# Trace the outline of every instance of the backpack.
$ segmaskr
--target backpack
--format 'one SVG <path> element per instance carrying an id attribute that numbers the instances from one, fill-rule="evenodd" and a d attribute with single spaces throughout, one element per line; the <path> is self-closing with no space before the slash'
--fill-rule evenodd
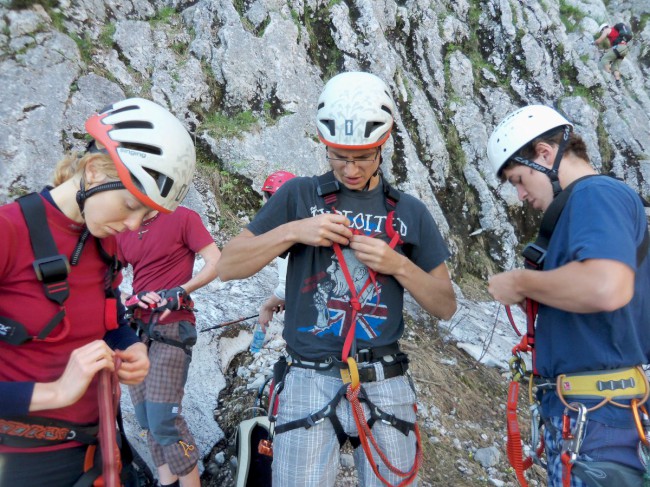
<path id="1" fill-rule="evenodd" d="M 630 28 L 627 24 L 623 23 L 616 23 L 613 28 L 618 32 L 618 36 L 613 42 L 614 46 L 622 42 L 628 42 L 632 40 L 632 33 Z"/>

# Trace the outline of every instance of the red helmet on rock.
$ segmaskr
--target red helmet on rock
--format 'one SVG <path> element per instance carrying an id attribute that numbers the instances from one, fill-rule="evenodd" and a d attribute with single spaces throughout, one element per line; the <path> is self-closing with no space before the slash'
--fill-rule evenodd
<path id="1" fill-rule="evenodd" d="M 296 177 L 295 175 L 289 172 L 285 171 L 276 171 L 268 176 L 263 184 L 261 189 L 263 193 L 268 193 L 269 197 L 273 195 L 285 182 Z"/>

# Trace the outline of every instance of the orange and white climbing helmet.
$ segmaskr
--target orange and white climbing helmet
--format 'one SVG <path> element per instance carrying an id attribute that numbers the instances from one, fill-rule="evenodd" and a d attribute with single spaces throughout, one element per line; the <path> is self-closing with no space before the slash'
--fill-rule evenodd
<path id="1" fill-rule="evenodd" d="M 365 72 L 346 72 L 336 76 L 327 82 L 319 98 L 316 119 L 319 138 L 327 146 L 345 149 L 363 149 L 381 146 L 389 138 L 394 121 L 395 105 L 386 83 L 373 74 Z"/>
<path id="2" fill-rule="evenodd" d="M 102 145 L 115 164 L 120 179 L 125 188 L 146 206 L 164 213 L 170 213 L 176 209 L 189 190 L 196 164 L 196 156 L 194 144 L 190 135 L 180 121 L 166 109 L 151 101 L 140 98 L 131 98 L 110 105 L 88 119 L 84 125 L 88 133 L 94 140 Z"/>

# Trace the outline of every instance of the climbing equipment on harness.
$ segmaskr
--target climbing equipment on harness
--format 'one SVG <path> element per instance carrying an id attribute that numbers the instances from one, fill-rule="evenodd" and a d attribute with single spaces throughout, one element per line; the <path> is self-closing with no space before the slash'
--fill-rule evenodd
<path id="1" fill-rule="evenodd" d="M 562 420 L 562 433 L 563 445 L 561 453 L 561 461 L 563 465 L 563 483 L 564 487 L 569 487 L 571 480 L 571 470 L 578 457 L 584 436 L 585 432 L 587 417 L 587 409 L 582 403 L 572 403 L 565 408 Z M 573 427 L 571 427 L 569 413 L 571 409 L 579 411 Z"/>
<path id="2" fill-rule="evenodd" d="M 587 412 L 601 407 L 608 403 L 618 407 L 636 409 L 634 405 L 645 403 L 650 393 L 647 377 L 641 367 L 574 374 L 562 374 L 555 378 L 541 378 L 536 370 L 535 325 L 539 303 L 527 297 L 525 304 L 526 320 L 526 334 L 522 335 L 515 323 L 509 305 L 506 309 L 511 325 L 522 339 L 512 350 L 513 356 L 510 362 L 512 377 L 508 390 L 507 413 L 507 450 L 509 460 L 521 485 L 528 486 L 523 473 L 534 463 L 541 463 L 541 455 L 544 449 L 544 443 L 539 434 L 542 423 L 539 418 L 539 405 L 532 390 L 554 390 L 565 407 L 565 418 L 568 422 L 568 411 L 577 412 L 579 421 L 586 421 Z M 533 243 L 527 245 L 522 252 L 525 268 L 535 270 L 542 270 L 550 240 L 558 220 L 575 186 L 582 180 L 600 175 L 588 175 L 576 180 L 557 195 L 544 213 L 537 238 Z M 519 383 L 528 381 L 528 394 L 531 410 L 531 431 L 534 435 L 532 445 L 534 451 L 529 457 L 523 458 L 517 415 L 517 404 L 519 393 Z M 567 440 L 567 452 L 563 452 L 562 461 L 564 466 L 563 477 L 564 486 L 568 487 L 570 480 L 570 472 L 577 457 L 582 436 L 568 432 L 573 436 Z M 650 241 L 650 235 L 646 227 L 643 240 L 637 249 L 637 265 L 646 258 Z M 532 371 L 527 371 L 523 357 L 523 353 L 532 353 Z M 597 405 L 588 409 L 578 400 L 602 399 Z M 637 410 L 635 418 L 640 437 L 645 439 Z M 618 401 L 633 399 L 630 406 Z M 570 398 L 573 402 L 569 403 L 564 397 Z M 645 207 L 646 202 L 641 198 Z"/>
<path id="3" fill-rule="evenodd" d="M 156 291 L 163 299 L 167 299 L 167 303 L 163 306 L 159 306 L 155 303 L 149 303 L 142 300 L 142 297 L 148 293 L 146 291 L 135 294 L 128 298 L 125 303 L 127 310 L 127 316 L 133 329 L 140 337 L 144 334 L 147 338 L 147 346 L 149 347 L 153 341 L 164 343 L 168 345 L 180 348 L 188 355 L 192 357 L 192 348 L 196 341 L 196 334 L 193 330 L 192 336 L 181 340 L 176 340 L 163 335 L 160 331 L 154 329 L 158 322 L 158 318 L 161 313 L 168 309 L 173 310 L 177 310 L 181 309 L 195 312 L 194 303 L 190 295 L 185 292 L 183 288 L 179 286 L 168 291 L 164 290 Z M 146 322 L 142 319 L 141 314 L 143 309 L 139 304 L 144 303 L 149 312 L 149 316 Z M 183 328 L 179 328 L 180 333 Z"/>

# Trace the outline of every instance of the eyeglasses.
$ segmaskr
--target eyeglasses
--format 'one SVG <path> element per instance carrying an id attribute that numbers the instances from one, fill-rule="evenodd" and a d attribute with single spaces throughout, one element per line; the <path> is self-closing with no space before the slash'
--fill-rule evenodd
<path id="1" fill-rule="evenodd" d="M 367 167 L 371 165 L 376 161 L 377 157 L 380 153 L 379 148 L 374 155 L 370 157 L 362 157 L 358 158 L 350 157 L 351 158 L 331 157 L 326 155 L 327 160 L 331 163 L 342 165 L 346 165 L 348 162 L 363 167 Z"/>

